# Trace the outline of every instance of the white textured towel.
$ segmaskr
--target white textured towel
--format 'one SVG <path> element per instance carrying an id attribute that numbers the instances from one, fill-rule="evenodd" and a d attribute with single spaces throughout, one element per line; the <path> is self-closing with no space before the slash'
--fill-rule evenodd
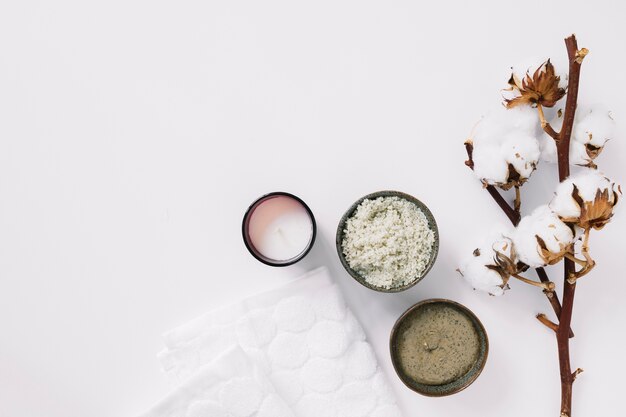
<path id="1" fill-rule="evenodd" d="M 199 368 L 193 376 L 188 379 L 150 410 L 140 417 L 253 417 L 294 417 L 293 413 L 289 406 L 276 394 L 274 388 L 265 375 L 247 356 L 240 348 L 236 347 L 228 350 L 211 362 Z"/>
<path id="2" fill-rule="evenodd" d="M 164 334 L 166 349 L 158 355 L 166 373 L 186 386 L 199 383 L 198 372 L 204 372 L 208 363 L 223 361 L 221 354 L 232 346 L 239 346 L 241 350 L 271 381 L 271 387 L 265 392 L 277 394 L 297 417 L 400 417 L 400 413 L 384 376 L 379 368 L 373 351 L 359 323 L 345 304 L 344 299 L 325 268 L 320 268 L 287 285 L 243 300 L 235 304 L 209 312 L 188 323 Z M 212 417 L 220 414 L 188 414 L 184 417 Z M 255 410 L 245 415 L 229 411 L 234 416 L 247 417 L 261 411 Z M 150 417 L 174 417 L 180 414 L 150 414 Z"/>

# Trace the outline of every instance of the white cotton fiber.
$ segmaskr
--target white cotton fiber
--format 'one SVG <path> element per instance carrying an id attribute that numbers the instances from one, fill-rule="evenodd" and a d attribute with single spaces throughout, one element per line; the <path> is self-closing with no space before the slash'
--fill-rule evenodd
<path id="1" fill-rule="evenodd" d="M 563 219 L 569 219 L 578 218 L 581 213 L 580 206 L 574 199 L 572 195 L 575 185 L 583 202 L 593 202 L 598 191 L 602 192 L 609 189 L 609 195 L 612 200 L 612 192 L 618 190 L 619 186 L 614 183 L 609 179 L 594 169 L 585 169 L 580 172 L 571 176 L 557 186 L 555 195 L 549 205 L 556 214 Z"/>
<path id="2" fill-rule="evenodd" d="M 501 275 L 496 271 L 486 266 L 495 264 L 494 258 L 497 251 L 508 257 L 511 257 L 512 241 L 502 233 L 495 232 L 489 235 L 483 242 L 458 269 L 463 277 L 474 289 L 486 292 L 497 297 L 505 293 L 506 283 Z"/>
<path id="3" fill-rule="evenodd" d="M 509 163 L 518 172 L 522 180 L 528 179 L 536 167 L 540 154 L 539 144 L 537 140 L 539 121 L 536 110 L 528 106 L 520 106 L 510 109 L 501 107 L 487 114 L 476 126 L 469 140 L 473 147 L 474 174 L 486 184 L 499 185 L 506 184 L 509 180 Z"/>
<path id="4" fill-rule="evenodd" d="M 615 123 L 609 110 L 600 106 L 596 106 L 585 110 L 581 109 L 577 110 L 577 121 L 574 126 L 573 133 L 575 140 L 584 143 L 588 143 L 594 146 L 599 147 L 604 146 L 607 141 L 613 138 L 615 129 Z"/>
<path id="5" fill-rule="evenodd" d="M 594 158 L 593 150 L 598 149 L 596 156 L 601 151 L 607 142 L 614 137 L 615 127 L 615 123 L 609 110 L 601 106 L 594 106 L 589 108 L 579 107 L 576 113 L 570 141 L 570 147 L 569 156 L 571 164 L 585 166 L 591 164 Z M 557 155 L 556 144 L 553 138 L 544 132 L 540 138 L 541 156 L 542 160 L 553 163 L 557 162 Z M 550 121 L 550 124 L 557 132 L 561 130 L 563 121 L 563 112 L 560 117 L 558 115 Z"/>
<path id="6" fill-rule="evenodd" d="M 585 144 L 573 140 L 570 142 L 569 157 L 569 161 L 571 165 L 587 166 L 592 160 L 589 155 Z M 544 133 L 539 140 L 541 152 L 541 160 L 551 163 L 557 163 L 558 159 L 557 150 L 554 139 L 548 135 Z"/>
<path id="7" fill-rule="evenodd" d="M 508 164 L 503 156 L 499 146 L 491 146 L 479 145 L 474 148 L 473 156 L 474 168 L 474 172 L 477 177 L 488 184 L 499 184 L 507 182 L 508 174 Z"/>
<path id="8" fill-rule="evenodd" d="M 570 227 L 563 223 L 559 217 L 554 213 L 550 209 L 546 204 L 535 209 L 532 214 L 524 217 L 522 219 L 512 234 L 512 238 L 516 253 L 520 261 L 531 267 L 535 268 L 547 265 L 547 260 L 542 256 L 537 236 L 539 236 L 545 243 L 547 250 L 555 254 L 561 253 L 564 247 L 573 242 L 574 235 Z"/>
<path id="9" fill-rule="evenodd" d="M 529 178 L 535 168 L 540 155 L 540 150 L 538 142 L 535 137 L 531 136 L 526 133 L 519 131 L 513 131 L 505 137 L 501 147 L 502 155 L 507 163 L 512 164 L 517 172 L 524 178 Z"/>
<path id="10" fill-rule="evenodd" d="M 481 143 L 501 143 L 501 137 L 513 131 L 521 131 L 532 135 L 536 134 L 539 126 L 539 119 L 537 110 L 529 106 L 519 106 L 509 109 L 503 106 L 498 106 L 486 114 L 475 127 L 472 135 L 472 139 Z"/>
<path id="11" fill-rule="evenodd" d="M 472 258 L 459 268 L 465 279 L 474 289 L 486 292 L 494 296 L 499 296 L 504 294 L 504 282 L 502 277 L 498 272 L 486 267 L 484 260 L 475 258 Z"/>

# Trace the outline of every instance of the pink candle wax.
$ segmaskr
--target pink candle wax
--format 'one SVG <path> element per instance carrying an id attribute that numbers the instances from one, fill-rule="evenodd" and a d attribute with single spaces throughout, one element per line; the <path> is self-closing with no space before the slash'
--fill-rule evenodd
<path id="1" fill-rule="evenodd" d="M 254 204 L 246 216 L 244 223 L 244 240 L 247 234 L 247 242 L 254 256 L 260 255 L 266 263 L 275 264 L 289 263 L 305 253 L 312 244 L 314 237 L 314 221 L 311 213 L 304 203 L 294 196 L 281 193 L 275 193 L 262 198 Z"/>

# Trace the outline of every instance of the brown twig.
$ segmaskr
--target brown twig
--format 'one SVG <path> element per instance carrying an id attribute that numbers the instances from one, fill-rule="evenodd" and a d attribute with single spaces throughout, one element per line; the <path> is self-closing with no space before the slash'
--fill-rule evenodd
<path id="1" fill-rule="evenodd" d="M 489 193 L 495 202 L 499 205 L 502 210 L 507 216 L 513 225 L 516 226 L 521 219 L 520 213 L 513 208 L 509 204 L 503 197 L 496 188 L 492 185 L 487 185 L 486 189 Z"/>
<path id="2" fill-rule="evenodd" d="M 542 105 L 538 103 L 537 107 L 541 124 L 542 129 L 550 136 L 554 139 L 558 141 L 558 134 L 547 121 L 544 114 Z"/>
<path id="3" fill-rule="evenodd" d="M 595 261 L 591 257 L 589 253 L 589 247 L 588 245 L 590 233 L 590 229 L 588 227 L 584 232 L 584 236 L 582 245 L 581 250 L 582 255 L 584 256 L 585 260 L 578 259 L 572 254 L 567 258 L 570 259 L 574 262 L 582 266 L 582 268 L 578 271 L 573 272 L 573 273 L 568 280 L 569 283 L 573 283 L 591 271 L 595 266 Z"/>
<path id="4" fill-rule="evenodd" d="M 538 282 L 524 277 L 518 274 L 512 274 L 511 276 L 527 284 L 537 287 L 542 288 L 546 291 L 553 292 L 555 287 L 554 283 L 549 281 L 547 282 Z"/>
<path id="5" fill-rule="evenodd" d="M 543 126 L 543 130 L 554 139 L 557 140 L 558 140 L 558 133 L 554 130 L 550 124 L 545 124 L 547 125 Z"/>
<path id="6" fill-rule="evenodd" d="M 553 292 L 544 291 L 557 317 L 560 318 L 562 307 L 560 302 L 556 293 L 552 291 Z M 544 268 L 536 268 L 535 270 L 539 278 L 543 282 L 550 282 L 549 278 Z M 572 329 L 570 327 L 569 336 L 572 339 L 575 335 Z"/>
<path id="7" fill-rule="evenodd" d="M 552 330 L 556 333 L 558 329 L 558 325 L 550 320 L 549 320 L 545 314 L 541 313 L 536 315 L 536 317 L 538 321 L 539 321 L 547 327 Z"/>
<path id="8" fill-rule="evenodd" d="M 557 330 L 557 340 L 561 380 L 561 417 L 571 417 L 572 399 L 572 387 L 576 374 L 571 371 L 569 348 L 569 329 L 571 324 L 576 283 L 567 281 L 575 270 L 575 264 L 572 260 L 564 258 L 564 284 L 562 309 Z M 577 101 L 581 63 L 587 51 L 579 52 L 575 35 L 572 35 L 565 40 L 569 61 L 569 72 L 568 87 L 563 124 L 557 143 L 558 166 L 559 178 L 561 182 L 569 176 L 569 151 L 571 135 L 577 105 Z"/>
<path id="9" fill-rule="evenodd" d="M 465 160 L 465 165 L 469 167 L 469 168 L 473 170 L 474 169 L 473 154 L 473 145 L 470 141 L 466 141 L 464 144 L 468 156 L 468 160 L 466 162 Z"/>
<path id="10" fill-rule="evenodd" d="M 495 187 L 487 184 L 486 189 L 494 200 L 509 219 L 511 223 L 515 226 L 519 223 L 521 218 L 520 213 L 510 206 L 508 202 L 503 197 Z M 562 308 L 557 295 L 552 291 L 544 291 L 544 292 L 558 319 L 561 313 Z M 472 169 L 474 165 L 472 157 L 473 153 L 473 146 L 471 142 L 465 142 L 465 146 L 468 157 L 468 160 L 464 163 Z M 535 269 L 541 282 L 546 283 L 550 282 L 545 269 L 540 267 Z M 570 328 L 569 337 L 574 337 L 574 333 Z"/>

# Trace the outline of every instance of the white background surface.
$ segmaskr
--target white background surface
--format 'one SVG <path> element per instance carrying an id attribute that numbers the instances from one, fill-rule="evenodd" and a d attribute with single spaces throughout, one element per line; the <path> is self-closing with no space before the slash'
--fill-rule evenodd
<path id="1" fill-rule="evenodd" d="M 473 292 L 454 272 L 460 258 L 472 250 L 472 238 L 505 218 L 464 164 L 463 140 L 482 112 L 496 105 L 510 65 L 532 55 L 565 55 L 562 39 L 573 31 L 591 52 L 583 66 L 580 100 L 610 104 L 618 121 L 619 134 L 598 161 L 605 172 L 625 181 L 626 102 L 623 89 L 625 26 L 620 2 L 502 2 L 328 1 L 57 1 L 3 1 L 0 7 L 0 417 L 84 417 L 135 416 L 169 391 L 156 359 L 162 332 L 212 308 L 288 281 L 314 267 L 327 264 L 363 324 L 407 416 L 557 416 L 559 404 L 559 379 L 554 336 L 534 320 L 536 312 L 552 312 L 539 290 L 517 284 L 505 297 L 495 298 Z M 341 268 L 334 249 L 334 231 L 341 214 L 359 196 L 382 189 L 397 189 L 414 195 L 428 204 L 439 222 L 442 247 L 435 267 L 421 284 L 402 294 L 377 294 L 357 285 Z M 490 336 L 491 352 L 483 375 L 466 391 L 447 398 L 426 398 L 408 391 L 393 374 L 388 353 L 388 333 L 396 318 L 414 302 L 431 297 L 448 297 L 469 306 L 482 320 Z M 579 285 L 574 315 L 573 366 L 587 370 L 575 384 L 575 416 L 619 415 L 623 410 L 625 289 L 623 245 L 624 219 L 619 218 L 591 239 L 597 269 Z M 318 219 L 319 238 L 311 254 L 300 265 L 275 270 L 256 261 L 246 252 L 240 237 L 240 219 L 250 201 L 274 189 L 293 192 L 308 202 Z M 544 165 L 524 189 L 526 211 L 548 199 L 556 181 L 555 167 Z"/>

